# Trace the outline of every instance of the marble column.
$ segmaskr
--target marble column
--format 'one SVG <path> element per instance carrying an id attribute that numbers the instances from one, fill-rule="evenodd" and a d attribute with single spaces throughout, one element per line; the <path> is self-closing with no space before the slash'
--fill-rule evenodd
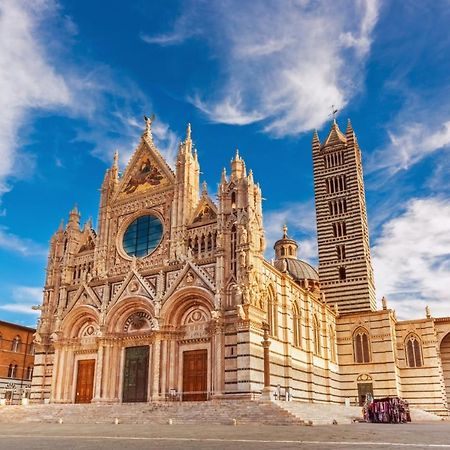
<path id="1" fill-rule="evenodd" d="M 271 343 L 269 339 L 269 326 L 267 323 L 263 323 L 263 328 L 264 334 L 263 341 L 261 341 L 263 348 L 264 373 L 264 386 L 262 392 L 262 398 L 267 400 L 271 400 L 271 393 L 270 370 L 270 347 Z"/>
<path id="2" fill-rule="evenodd" d="M 97 402 L 101 401 L 102 380 L 104 357 L 104 342 L 100 340 L 97 354 L 97 358 L 96 362 L 95 371 L 94 390 L 92 402 Z"/>
<path id="3" fill-rule="evenodd" d="M 160 364 L 161 344 L 161 340 L 157 337 L 153 343 L 152 360 L 153 372 L 152 370 L 153 380 L 151 394 L 151 400 L 156 401 L 160 400 L 160 378 L 161 374 L 160 373 L 161 369 Z"/>

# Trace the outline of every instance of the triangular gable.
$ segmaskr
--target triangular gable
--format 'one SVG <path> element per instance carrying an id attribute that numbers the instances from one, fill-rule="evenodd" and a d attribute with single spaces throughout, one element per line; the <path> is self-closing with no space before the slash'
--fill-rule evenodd
<path id="1" fill-rule="evenodd" d="M 217 208 L 211 199 L 207 194 L 203 194 L 192 217 L 193 217 L 192 221 L 192 225 L 196 225 L 202 223 L 208 223 L 216 220 L 217 216 Z"/>
<path id="2" fill-rule="evenodd" d="M 190 261 L 187 261 L 184 267 L 173 281 L 166 292 L 164 299 L 168 298 L 178 289 L 184 287 L 191 286 L 202 287 L 213 292 L 215 291 L 215 286 L 214 281 L 210 278 L 209 274 L 200 267 L 196 265 Z"/>
<path id="3" fill-rule="evenodd" d="M 149 298 L 152 300 L 155 298 L 156 294 L 155 290 L 146 281 L 135 269 L 131 269 L 131 270 L 119 288 L 115 293 L 110 303 L 110 307 L 124 298 L 136 296 Z"/>
<path id="4" fill-rule="evenodd" d="M 175 175 L 154 144 L 152 138 L 147 135 L 143 135 L 139 144 L 125 170 L 118 189 L 118 197 L 123 198 L 129 195 L 138 194 L 153 189 L 174 184 L 175 179 Z"/>
<path id="5" fill-rule="evenodd" d="M 89 287 L 86 283 L 82 283 L 82 284 L 78 289 L 65 310 L 65 315 L 71 311 L 75 306 L 80 306 L 85 305 L 92 306 L 99 310 L 101 309 L 101 301 L 93 290 L 93 289 Z"/>
<path id="6" fill-rule="evenodd" d="M 95 249 L 95 246 L 96 236 L 92 229 L 85 229 L 84 231 L 83 229 L 82 237 L 80 243 L 80 247 L 77 253 L 81 253 L 86 251 L 90 251 Z"/>

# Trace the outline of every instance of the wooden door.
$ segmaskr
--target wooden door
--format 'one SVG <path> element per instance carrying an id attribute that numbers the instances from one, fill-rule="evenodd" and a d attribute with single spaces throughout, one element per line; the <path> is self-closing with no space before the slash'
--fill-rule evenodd
<path id="1" fill-rule="evenodd" d="M 125 349 L 125 362 L 124 369 L 123 392 L 123 402 L 147 402 L 148 378 L 149 354 L 149 346 L 140 346 L 138 347 L 130 347 Z"/>
<path id="2" fill-rule="evenodd" d="M 187 351 L 183 353 L 183 395 L 182 397 L 183 401 L 202 401 L 207 400 L 207 349 L 203 350 Z"/>
<path id="3" fill-rule="evenodd" d="M 79 360 L 78 363 L 75 403 L 90 403 L 92 399 L 93 395 L 94 374 L 95 368 L 95 359 L 90 359 L 88 360 Z"/>
<path id="4" fill-rule="evenodd" d="M 373 384 L 371 383 L 358 383 L 358 390 L 359 406 L 363 406 L 366 400 L 368 394 L 369 395 L 373 398 Z"/>

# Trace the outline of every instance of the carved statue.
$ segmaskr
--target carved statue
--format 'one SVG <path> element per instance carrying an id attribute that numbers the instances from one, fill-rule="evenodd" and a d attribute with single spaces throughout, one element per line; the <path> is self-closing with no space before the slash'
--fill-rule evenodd
<path id="1" fill-rule="evenodd" d="M 240 242 L 238 242 L 242 245 L 247 243 L 248 238 L 248 234 L 246 229 L 245 226 L 242 225 L 241 228 L 240 238 Z"/>
<path id="2" fill-rule="evenodd" d="M 241 250 L 239 253 L 239 263 L 241 268 L 245 268 L 246 266 L 246 255 L 245 251 Z"/>

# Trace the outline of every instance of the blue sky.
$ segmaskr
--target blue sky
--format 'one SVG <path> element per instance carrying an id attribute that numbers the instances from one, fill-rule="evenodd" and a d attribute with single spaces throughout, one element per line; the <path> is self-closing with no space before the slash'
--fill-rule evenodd
<path id="1" fill-rule="evenodd" d="M 155 113 L 154 135 L 161 152 L 171 161 L 190 121 L 203 175 L 214 195 L 223 165 L 227 166 L 237 147 L 262 187 L 269 259 L 272 245 L 286 221 L 291 235 L 300 241 L 300 257 L 317 264 L 310 142 L 315 128 L 323 140 L 329 128 L 331 104 L 339 107 L 338 121 L 342 129 L 350 116 L 363 152 L 370 233 L 378 299 L 384 294 L 401 319 L 423 317 L 426 303 L 434 315 L 450 315 L 450 33 L 450 1 L 442 0 L 432 2 L 344 1 L 240 1 L 236 0 L 182 1 L 104 1 L 0 0 L 0 319 L 34 325 L 37 316 L 29 306 L 40 303 L 49 238 L 76 202 L 85 221 L 91 216 L 96 221 L 100 183 L 115 149 L 119 150 L 122 169 L 132 154 L 143 128 L 142 115 Z"/>

